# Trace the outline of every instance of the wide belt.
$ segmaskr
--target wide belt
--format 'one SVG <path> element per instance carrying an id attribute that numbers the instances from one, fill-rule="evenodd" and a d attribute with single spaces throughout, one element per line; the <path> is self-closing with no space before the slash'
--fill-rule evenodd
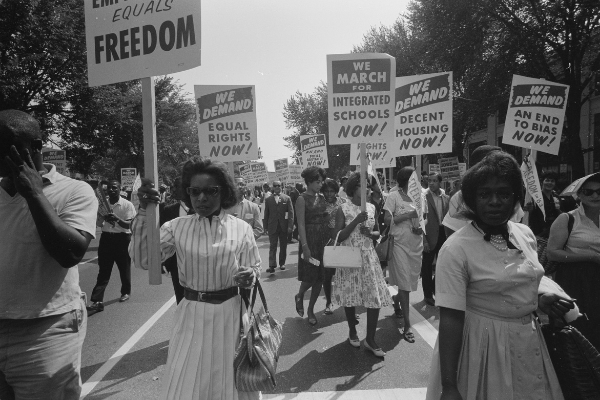
<path id="1" fill-rule="evenodd" d="M 230 299 L 231 298 L 237 296 L 239 293 L 238 287 L 232 287 L 218 291 L 208 292 L 203 292 L 197 291 L 184 287 L 184 297 L 188 300 L 193 301 L 204 302 L 212 304 L 219 304 Z"/>

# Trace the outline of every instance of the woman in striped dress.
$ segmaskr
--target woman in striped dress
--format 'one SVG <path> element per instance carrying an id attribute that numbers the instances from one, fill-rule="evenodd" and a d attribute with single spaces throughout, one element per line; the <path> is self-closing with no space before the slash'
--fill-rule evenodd
<path id="1" fill-rule="evenodd" d="M 250 288 L 259 277 L 261 261 L 252 230 L 249 224 L 223 211 L 236 204 L 235 185 L 224 164 L 206 159 L 195 159 L 187 162 L 183 167 L 182 176 L 183 191 L 197 214 L 177 218 L 165 223 L 160 230 L 160 247 L 162 261 L 176 254 L 180 282 L 185 289 L 184 298 L 176 309 L 172 334 L 170 339 L 167 366 L 165 373 L 162 399 L 184 400 L 200 399 L 221 400 L 260 399 L 260 392 L 238 392 L 235 386 L 233 363 L 235 351 L 239 338 L 241 298 L 238 294 L 239 288 Z M 149 180 L 145 180 L 139 192 L 140 208 L 138 215 L 132 226 L 133 235 L 129 253 L 136 265 L 147 270 L 146 250 L 148 245 L 146 237 L 145 209 L 148 202 L 157 202 L 159 197 Z"/>

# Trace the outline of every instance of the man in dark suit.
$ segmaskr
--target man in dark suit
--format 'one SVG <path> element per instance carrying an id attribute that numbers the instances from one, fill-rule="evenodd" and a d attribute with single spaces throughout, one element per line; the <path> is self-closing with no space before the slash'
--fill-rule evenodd
<path id="1" fill-rule="evenodd" d="M 433 262 L 441 247 L 447 238 L 442 223 L 444 217 L 448 211 L 449 201 L 449 196 L 442 192 L 440 188 L 442 177 L 439 173 L 435 172 L 428 176 L 428 189 L 425 191 L 428 210 L 424 241 L 421 276 L 424 295 L 426 304 L 432 306 L 436 305 L 433 298 L 434 287 L 433 272 Z"/>
<path id="2" fill-rule="evenodd" d="M 279 261 L 280 270 L 285 270 L 286 255 L 287 247 L 287 240 L 288 234 L 293 230 L 294 213 L 291 198 L 281 192 L 281 181 L 273 181 L 273 193 L 265 201 L 265 211 L 264 218 L 269 237 L 270 246 L 269 257 L 269 267 L 266 272 L 274 273 L 276 266 L 276 255 L 278 244 L 280 248 Z"/>
<path id="3" fill-rule="evenodd" d="M 302 185 L 297 183 L 296 186 L 291 186 L 290 189 L 289 196 L 292 202 L 292 207 L 295 211 L 295 205 L 300 193 L 298 189 L 298 184 L 301 188 Z M 293 223 L 294 227 L 292 232 L 288 236 L 288 244 L 296 243 L 293 239 L 298 240 L 297 218 L 294 213 Z"/>
<path id="4" fill-rule="evenodd" d="M 172 189 L 172 198 L 176 199 L 177 203 L 166 205 L 166 203 L 160 203 L 159 208 L 159 222 L 161 226 L 165 223 L 176 218 L 194 213 L 193 209 L 184 203 L 181 191 L 181 178 L 177 177 L 174 182 Z M 181 301 L 184 295 L 184 290 L 179 280 L 177 261 L 177 256 L 175 255 L 164 261 L 164 268 L 170 273 L 176 298 L 177 304 Z"/>

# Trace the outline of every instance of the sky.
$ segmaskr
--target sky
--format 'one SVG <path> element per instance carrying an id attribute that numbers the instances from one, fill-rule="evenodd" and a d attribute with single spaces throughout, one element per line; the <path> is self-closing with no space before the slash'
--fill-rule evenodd
<path id="1" fill-rule="evenodd" d="M 255 85 L 258 135 L 258 144 L 268 169 L 274 171 L 273 160 L 292 156 L 293 152 L 285 146 L 284 138 L 294 132 L 286 129 L 283 108 L 286 102 L 298 91 L 305 94 L 312 93 L 321 81 L 327 82 L 326 55 L 350 53 L 354 47 L 361 44 L 364 36 L 372 27 L 391 26 L 406 10 L 408 0 L 210 0 L 202 2 L 201 47 L 201 66 L 193 69 L 172 75 L 193 99 L 194 85 Z"/>

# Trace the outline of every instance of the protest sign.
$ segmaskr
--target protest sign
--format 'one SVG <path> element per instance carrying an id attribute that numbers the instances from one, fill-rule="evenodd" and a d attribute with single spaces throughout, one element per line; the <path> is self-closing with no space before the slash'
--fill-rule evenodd
<path id="1" fill-rule="evenodd" d="M 461 178 L 463 177 L 466 172 L 467 168 L 466 167 L 466 163 L 458 163 L 459 170 L 459 174 Z"/>
<path id="2" fill-rule="evenodd" d="M 431 174 L 435 172 L 440 173 L 440 168 L 439 164 L 429 164 L 429 174 Z"/>
<path id="3" fill-rule="evenodd" d="M 161 1 L 129 0 L 123 3 L 116 0 L 88 0 L 84 2 L 87 57 L 89 87 L 184 71 L 199 66 L 201 58 L 200 52 L 201 46 L 200 36 L 201 10 L 200 1 L 177 1 L 169 0 Z"/>
<path id="4" fill-rule="evenodd" d="M 394 96 L 396 67 L 394 58 L 386 54 L 373 53 L 334 54 L 327 56 L 328 82 L 328 110 L 329 144 L 342 144 L 392 141 L 394 136 Z"/>
<path id="5" fill-rule="evenodd" d="M 423 231 L 425 231 L 424 208 L 425 206 L 424 201 L 425 199 L 423 195 L 422 188 L 416 171 L 413 171 L 409 179 L 407 190 L 406 194 L 410 197 L 415 208 L 417 212 L 418 217 L 419 225 Z"/>
<path id="6" fill-rule="evenodd" d="M 546 218 L 544 205 L 544 201 L 535 163 L 528 154 L 524 159 L 520 169 L 522 174 L 522 178 L 526 188 L 527 193 L 528 193 L 542 212 L 544 216 L 544 221 Z"/>
<path id="7" fill-rule="evenodd" d="M 289 172 L 289 181 L 295 183 L 304 183 L 304 180 L 301 175 L 304 169 L 302 165 L 292 164 L 288 166 Z"/>
<path id="8" fill-rule="evenodd" d="M 268 180 L 267 181 L 270 187 L 271 185 L 272 187 L 273 182 L 279 180 L 277 176 L 276 172 L 272 171 L 267 171 Z"/>
<path id="9" fill-rule="evenodd" d="M 122 190 L 128 191 L 132 191 L 134 183 L 135 183 L 137 172 L 136 168 L 121 168 L 121 186 Z"/>
<path id="10" fill-rule="evenodd" d="M 328 157 L 327 152 L 326 139 L 324 134 L 318 134 L 316 135 L 300 135 L 300 140 L 302 155 L 302 163 L 303 167 L 317 166 L 323 168 L 328 168 Z"/>
<path id="11" fill-rule="evenodd" d="M 371 162 L 374 168 L 387 168 L 391 166 L 395 166 L 395 158 L 391 156 L 391 152 L 388 150 L 393 146 L 389 143 L 374 142 L 365 144 L 367 155 Z M 351 144 L 350 157 L 350 165 L 360 165 L 360 144 Z"/>
<path id="12" fill-rule="evenodd" d="M 262 186 L 266 182 L 268 182 L 268 175 L 266 166 L 264 162 L 255 162 L 248 164 L 250 168 L 246 171 L 247 177 L 245 180 L 247 185 L 254 186 Z"/>
<path id="13" fill-rule="evenodd" d="M 503 143 L 556 155 L 558 154 L 560 145 L 565 112 L 568 96 L 569 86 L 540 79 L 535 79 L 517 75 L 513 75 L 513 80 L 502 141 Z"/>
<path id="14" fill-rule="evenodd" d="M 395 102 L 395 129 L 393 155 L 398 156 L 443 153 L 452 152 L 452 71 L 433 74 L 396 77 Z"/>
<path id="15" fill-rule="evenodd" d="M 239 166 L 239 170 L 240 176 L 244 180 L 247 185 L 250 185 L 248 178 L 250 177 L 251 173 L 251 168 L 249 163 L 245 164 L 243 164 Z"/>
<path id="16" fill-rule="evenodd" d="M 66 152 L 65 150 L 59 150 L 44 148 L 42 151 L 42 158 L 44 163 L 49 163 L 55 165 L 57 172 L 63 175 L 68 175 L 69 173 L 67 169 Z"/>
<path id="17" fill-rule="evenodd" d="M 255 86 L 209 85 L 194 85 L 200 149 L 200 155 L 227 162 L 258 159 L 257 130 L 255 99 Z"/>
<path id="18" fill-rule="evenodd" d="M 274 160 L 275 173 L 276 173 L 278 179 L 282 182 L 288 182 L 289 180 L 289 171 L 288 167 L 289 163 L 287 158 L 282 158 L 284 159 L 280 159 Z"/>
<path id="19" fill-rule="evenodd" d="M 460 172 L 458 160 L 458 157 L 451 157 L 447 158 L 442 158 L 438 159 L 439 166 L 440 168 L 440 172 L 444 181 L 454 180 L 460 178 Z"/>

